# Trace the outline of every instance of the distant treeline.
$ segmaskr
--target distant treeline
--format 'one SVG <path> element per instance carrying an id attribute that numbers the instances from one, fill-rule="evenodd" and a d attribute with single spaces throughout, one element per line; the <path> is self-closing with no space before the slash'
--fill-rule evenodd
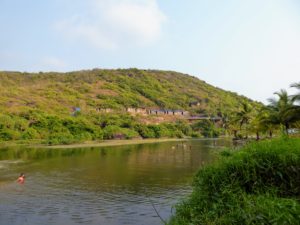
<path id="1" fill-rule="evenodd" d="M 191 127 L 187 124 L 179 121 L 175 123 L 165 123 L 157 125 L 146 125 L 135 122 L 137 121 L 133 117 L 127 114 L 98 114 L 82 115 L 63 117 L 59 117 L 55 115 L 51 115 L 41 112 L 33 111 L 22 115 L 16 116 L 0 114 L 0 140 L 6 141 L 15 140 L 29 140 L 38 139 L 43 140 L 43 143 L 50 144 L 66 144 L 92 140 L 115 139 L 149 138 L 174 137 L 181 137 L 193 135 Z"/>
<path id="2" fill-rule="evenodd" d="M 289 95 L 286 90 L 283 89 L 278 92 L 274 92 L 277 98 L 269 98 L 269 104 L 258 109 L 254 110 L 252 106 L 246 102 L 243 102 L 240 109 L 228 117 L 228 121 L 227 125 L 228 129 L 232 132 L 235 138 L 246 138 L 250 135 L 256 134 L 256 139 L 260 139 L 260 135 L 268 133 L 271 138 L 275 132 L 279 132 L 283 133 L 287 135 L 295 133 L 299 133 L 300 123 L 300 82 L 291 85 L 291 87 L 295 88 L 299 91 L 294 95 Z"/>

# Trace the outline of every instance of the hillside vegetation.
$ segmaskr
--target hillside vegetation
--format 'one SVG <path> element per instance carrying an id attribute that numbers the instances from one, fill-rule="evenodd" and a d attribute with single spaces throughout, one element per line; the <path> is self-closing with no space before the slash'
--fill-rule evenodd
<path id="1" fill-rule="evenodd" d="M 174 72 L 130 69 L 126 70 L 100 70 L 96 69 L 89 71 L 82 71 L 66 73 L 40 73 L 36 74 L 11 72 L 0 72 L 1 97 L 0 102 L 1 111 L 7 112 L 24 111 L 31 109 L 39 109 L 43 111 L 56 114 L 59 113 L 69 114 L 71 107 L 78 106 L 86 110 L 93 110 L 97 107 L 119 109 L 123 107 L 148 107 L 192 110 L 188 105 L 192 102 L 199 101 L 202 105 L 201 110 L 206 113 L 213 114 L 223 110 L 230 111 L 239 106 L 240 101 L 250 101 L 249 99 L 227 91 L 214 87 L 195 77 Z"/>
<path id="2" fill-rule="evenodd" d="M 241 102 L 245 102 L 255 108 L 260 107 L 259 103 L 254 102 L 247 98 L 212 86 L 195 77 L 175 72 L 131 69 L 107 70 L 94 69 L 94 70 L 63 73 L 36 73 L 0 72 L 0 140 L 18 140 L 35 139 L 54 140 L 54 143 L 63 143 L 72 140 L 110 139 L 117 136 L 126 138 L 141 137 L 179 137 L 193 134 L 191 128 L 184 119 L 175 117 L 172 121 L 164 120 L 157 122 L 153 116 L 142 116 L 126 113 L 125 108 L 167 109 L 188 111 L 192 115 L 221 116 L 230 114 L 240 108 Z M 80 109 L 75 113 L 74 108 Z"/>

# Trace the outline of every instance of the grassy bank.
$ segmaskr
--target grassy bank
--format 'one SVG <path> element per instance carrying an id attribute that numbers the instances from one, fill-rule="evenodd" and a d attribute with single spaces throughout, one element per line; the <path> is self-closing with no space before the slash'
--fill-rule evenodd
<path id="1" fill-rule="evenodd" d="M 300 139 L 281 139 L 269 141 L 271 140 L 248 144 L 239 151 L 235 152 L 229 151 L 223 152 L 217 162 L 200 170 L 196 175 L 193 184 L 193 193 L 185 200 L 176 206 L 176 213 L 169 223 L 173 225 L 192 224 L 289 224 L 300 224 Z"/>
<path id="2" fill-rule="evenodd" d="M 1 148 L 12 147 L 29 147 L 40 148 L 38 147 L 53 149 L 59 149 L 76 148 L 97 147 L 115 146 L 128 145 L 142 144 L 151 143 L 172 142 L 183 141 L 188 140 L 188 138 L 161 138 L 159 139 L 141 139 L 119 140 L 114 140 L 92 141 L 88 141 L 80 143 L 74 144 L 69 144 L 53 145 L 43 144 L 43 140 L 36 140 L 32 142 L 17 142 L 19 141 L 11 142 L 4 142 L 0 143 L 0 150 Z"/>
<path id="3" fill-rule="evenodd" d="M 64 149 L 69 148 L 74 148 L 93 147 L 98 147 L 113 146 L 130 145 L 141 144 L 152 143 L 171 142 L 184 141 L 188 139 L 164 138 L 160 138 L 162 139 L 144 139 L 124 140 L 108 140 L 100 142 L 89 142 L 78 144 L 64 145 L 46 146 L 48 148 L 53 148 L 57 149 L 62 148 Z"/>

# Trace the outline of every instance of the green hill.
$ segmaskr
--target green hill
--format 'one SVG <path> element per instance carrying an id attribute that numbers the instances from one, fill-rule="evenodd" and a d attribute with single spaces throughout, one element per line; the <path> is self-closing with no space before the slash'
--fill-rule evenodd
<path id="1" fill-rule="evenodd" d="M 89 71 L 82 71 L 66 73 L 37 73 L 0 72 L 0 108 L 2 112 L 16 113 L 33 109 L 38 109 L 56 114 L 59 113 L 69 114 L 71 108 L 77 106 L 87 110 L 95 110 L 95 108 L 107 108 L 120 109 L 124 107 L 135 107 L 181 109 L 189 110 L 196 113 L 200 111 L 209 114 L 215 114 L 220 111 L 231 111 L 238 107 L 241 101 L 248 101 L 253 103 L 250 99 L 212 86 L 195 77 L 179 73 L 168 71 L 160 71 L 129 69 L 119 70 L 100 70 L 96 69 Z M 196 108 L 189 105 L 193 102 L 199 102 L 201 106 Z"/>
<path id="2" fill-rule="evenodd" d="M 74 133 L 83 132 L 81 139 L 113 138 L 104 134 L 108 126 L 116 126 L 111 129 L 129 129 L 118 133 L 134 132 L 127 137 L 143 136 L 136 126 L 146 124 L 151 125 L 151 115 L 147 116 L 131 115 L 124 110 L 128 108 L 165 109 L 188 111 L 190 115 L 222 116 L 224 113 L 229 114 L 235 111 L 240 107 L 240 103 L 245 101 L 254 106 L 259 106 L 260 104 L 240 95 L 214 87 L 195 77 L 171 71 L 164 71 L 129 69 L 108 70 L 94 69 L 94 70 L 60 73 L 53 72 L 41 73 L 0 72 L 0 133 L 0 140 L 39 139 L 49 139 L 51 135 L 62 133 L 69 134 L 74 138 Z M 70 123 L 74 126 L 81 131 L 75 131 L 70 128 Z M 162 119 L 162 123 L 171 121 Z M 124 121 L 130 121 L 130 124 L 124 124 Z M 95 128 L 99 134 L 94 134 Z M 82 125 L 85 129 L 79 129 Z M 57 128 L 53 124 L 57 123 Z M 114 121 L 123 121 L 118 123 Z"/>

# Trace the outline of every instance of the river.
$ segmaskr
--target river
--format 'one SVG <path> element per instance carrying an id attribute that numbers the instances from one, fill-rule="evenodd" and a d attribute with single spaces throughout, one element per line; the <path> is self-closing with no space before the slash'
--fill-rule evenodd
<path id="1" fill-rule="evenodd" d="M 154 209 L 155 208 L 164 220 L 168 220 L 174 211 L 171 207 L 191 192 L 192 177 L 200 167 L 212 161 L 216 150 L 231 144 L 230 140 L 216 139 L 214 140 L 195 140 L 180 142 L 170 142 L 108 147 L 95 147 L 71 149 L 4 148 L 0 150 L 0 224 L 7 225 L 32 224 L 44 225 L 59 224 L 63 225 L 76 224 L 92 224 L 117 225 L 121 224 L 140 225 L 152 225 L 163 224 Z M 17 184 L 16 179 L 22 171 L 27 177 L 24 185 Z"/>

